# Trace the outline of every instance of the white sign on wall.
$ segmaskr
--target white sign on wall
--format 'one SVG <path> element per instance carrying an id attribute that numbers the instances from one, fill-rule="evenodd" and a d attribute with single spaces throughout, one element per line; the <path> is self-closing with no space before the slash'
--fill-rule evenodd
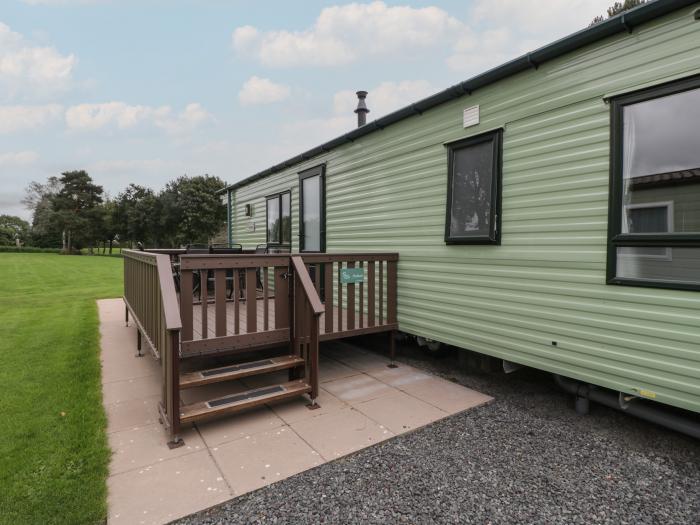
<path id="1" fill-rule="evenodd" d="M 473 126 L 479 124 L 479 105 L 476 105 L 471 107 L 463 109 L 463 127 L 465 128 Z"/>
<path id="2" fill-rule="evenodd" d="M 247 227 L 247 231 L 250 232 L 255 232 L 255 221 L 252 220 L 248 222 Z"/>

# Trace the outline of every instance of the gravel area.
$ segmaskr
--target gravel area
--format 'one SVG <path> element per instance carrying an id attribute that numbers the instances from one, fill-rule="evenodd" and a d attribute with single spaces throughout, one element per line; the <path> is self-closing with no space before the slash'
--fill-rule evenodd
<path id="1" fill-rule="evenodd" d="M 491 524 L 542 523 L 689 524 L 700 523 L 700 442 L 592 403 L 589 416 L 579 416 L 573 411 L 571 398 L 557 390 L 548 374 L 524 368 L 512 374 L 463 369 L 453 357 L 435 358 L 425 356 L 415 347 L 403 346 L 400 360 L 496 397 L 495 401 L 324 465 L 179 521 L 180 524 L 291 523 L 468 523 Z"/>

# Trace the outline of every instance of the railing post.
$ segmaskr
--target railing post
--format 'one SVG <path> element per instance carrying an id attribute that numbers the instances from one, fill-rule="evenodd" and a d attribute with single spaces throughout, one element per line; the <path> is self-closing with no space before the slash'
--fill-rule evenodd
<path id="1" fill-rule="evenodd" d="M 346 302 L 347 321 L 346 328 L 347 330 L 351 330 L 355 329 L 355 283 L 348 283 L 346 286 L 347 295 Z M 352 260 L 347 263 L 347 269 L 355 269 L 355 264 Z"/>
<path id="2" fill-rule="evenodd" d="M 179 375 L 179 331 L 169 331 L 167 355 L 168 365 L 168 373 L 166 377 L 167 382 L 166 386 L 168 397 L 167 413 L 169 420 L 170 441 L 168 443 L 168 447 L 172 449 L 184 445 L 184 442 L 180 436 L 180 398 Z"/>
<path id="3" fill-rule="evenodd" d="M 298 328 L 297 295 L 297 273 L 294 271 L 290 260 L 290 262 L 287 273 L 287 280 L 289 284 L 289 295 L 287 299 L 289 304 L 288 311 L 288 318 L 290 333 L 290 354 L 300 356 L 300 344 L 298 340 L 299 332 Z M 299 373 L 297 369 L 289 369 L 289 380 L 298 379 Z"/>
<path id="4" fill-rule="evenodd" d="M 180 309 L 183 333 L 182 334 L 183 339 L 188 341 L 193 339 L 193 274 L 192 270 L 188 270 L 182 269 L 181 275 Z"/>
<path id="5" fill-rule="evenodd" d="M 392 324 L 397 322 L 397 261 L 387 261 L 387 322 Z"/>
<path id="6" fill-rule="evenodd" d="M 141 330 L 137 328 L 137 352 L 136 357 L 143 357 L 142 348 L 142 334 Z"/>
<path id="7" fill-rule="evenodd" d="M 318 408 L 316 401 L 319 391 L 319 379 L 318 375 L 319 361 L 320 317 L 324 312 L 328 314 L 320 299 L 318 291 L 311 279 L 306 265 L 300 256 L 292 256 L 290 260 L 290 268 L 294 273 L 294 300 L 293 304 L 294 326 L 294 345 L 299 352 L 305 355 L 305 378 L 311 389 L 309 395 L 311 399 L 310 409 Z M 317 271 L 320 271 L 320 266 L 317 266 Z"/>
<path id="8" fill-rule="evenodd" d="M 310 383 L 311 389 L 310 396 L 312 403 L 312 407 L 317 407 L 316 398 L 318 397 L 319 389 L 319 376 L 318 372 L 319 368 L 319 315 L 314 315 L 313 312 L 310 316 L 310 324 L 311 328 L 308 348 L 310 367 Z"/>
<path id="9" fill-rule="evenodd" d="M 397 261 L 387 261 L 387 322 L 393 324 L 397 324 Z M 389 350 L 391 362 L 389 367 L 394 368 L 398 366 L 395 363 L 396 346 L 395 339 L 396 331 L 392 329 L 389 333 Z"/>

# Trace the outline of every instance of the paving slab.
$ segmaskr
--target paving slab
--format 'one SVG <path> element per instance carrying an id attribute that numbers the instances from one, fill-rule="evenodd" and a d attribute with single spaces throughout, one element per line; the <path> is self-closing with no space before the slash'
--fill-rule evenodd
<path id="1" fill-rule="evenodd" d="M 173 459 L 123 473 L 111 475 L 108 479 L 108 523 L 132 525 L 161 524 L 224 501 L 235 495 L 230 489 L 208 451 L 203 450 Z"/>
<path id="2" fill-rule="evenodd" d="M 391 394 L 355 405 L 355 409 L 364 414 L 377 423 L 387 428 L 395 434 L 400 434 L 423 426 L 450 415 L 450 414 L 412 396 L 401 392 L 394 391 Z"/>
<path id="3" fill-rule="evenodd" d="M 101 325 L 103 401 L 108 419 L 108 439 L 113 452 L 108 481 L 109 523 L 164 523 L 283 479 L 486 401 L 489 397 L 432 376 L 406 365 L 390 369 L 386 358 L 345 343 L 324 344 L 320 359 L 318 408 L 310 411 L 308 398 L 297 398 L 256 408 L 250 411 L 184 428 L 181 434 L 186 445 L 171 450 L 167 446 L 168 435 L 158 421 L 158 405 L 161 395 L 161 365 L 144 349 L 144 357 L 136 357 L 136 327 L 124 325 L 124 304 L 120 299 L 98 301 Z M 287 381 L 288 371 L 279 372 L 183 390 L 180 397 L 185 405 L 258 387 Z M 226 365 L 223 357 L 205 361 L 184 361 L 182 370 Z"/>
<path id="4" fill-rule="evenodd" d="M 110 404 L 105 406 L 108 422 L 108 433 L 124 430 L 137 428 L 158 423 L 158 404 L 160 400 L 160 396 L 152 396 L 139 399 L 134 399 L 127 401 Z"/>
<path id="5" fill-rule="evenodd" d="M 309 399 L 305 397 L 295 398 L 283 403 L 271 405 L 272 410 L 286 423 L 290 424 L 295 422 L 329 413 L 334 413 L 348 405 L 321 387 L 319 390 L 319 395 L 317 401 L 318 408 L 311 410 L 309 407 L 310 403 Z"/>
<path id="6" fill-rule="evenodd" d="M 390 363 L 389 359 L 374 353 L 364 351 L 352 345 L 341 342 L 336 342 L 334 347 L 324 350 L 324 354 L 333 359 L 351 368 L 353 368 L 362 372 L 377 371 L 387 368 Z"/>
<path id="7" fill-rule="evenodd" d="M 489 396 L 444 379 L 434 377 L 430 377 L 425 379 L 404 384 L 398 386 L 399 389 L 405 392 L 449 413 L 455 413 L 479 406 L 492 400 L 493 398 Z"/>
<path id="8" fill-rule="evenodd" d="M 369 370 L 367 374 L 390 386 L 397 388 L 433 377 L 433 376 L 408 365 L 401 364 L 395 368 L 387 368 L 387 367 Z"/>
<path id="9" fill-rule="evenodd" d="M 160 423 L 148 426 L 135 428 L 111 433 L 108 437 L 112 452 L 111 465 L 110 469 L 112 473 L 117 474 L 175 458 L 194 452 L 206 449 L 206 445 L 197 431 L 193 428 L 184 429 L 181 436 L 185 442 L 184 446 L 172 449 L 162 445 L 169 438 Z"/>
<path id="10" fill-rule="evenodd" d="M 230 442 L 212 449 L 212 454 L 229 484 L 236 493 L 245 493 L 267 485 L 326 462 L 317 451 L 312 448 L 287 425 L 270 431 L 265 431 Z"/>
<path id="11" fill-rule="evenodd" d="M 147 398 L 161 395 L 161 387 L 158 381 L 154 381 L 150 376 L 120 380 L 103 384 L 103 401 L 105 405 L 108 405 Z"/>
<path id="12" fill-rule="evenodd" d="M 159 377 L 162 374 L 159 362 L 154 359 L 150 353 L 145 354 L 141 357 L 135 357 L 136 354 L 132 352 L 126 352 L 121 354 L 113 353 L 106 356 L 103 355 L 101 360 L 102 370 L 102 380 L 103 384 L 117 381 L 144 377 L 155 376 Z M 107 334 L 103 334 L 102 341 L 108 340 Z M 116 344 L 124 345 L 126 343 L 120 342 L 116 342 Z"/>
<path id="13" fill-rule="evenodd" d="M 203 438 L 207 446 L 214 447 L 264 431 L 268 431 L 276 429 L 286 424 L 273 410 L 266 406 L 262 406 L 255 409 L 241 413 L 235 416 L 204 422 L 197 423 L 197 427 Z"/>
<path id="14" fill-rule="evenodd" d="M 376 423 L 360 412 L 349 407 L 338 411 L 299 421 L 291 424 L 291 428 L 326 459 L 331 460 L 380 442 L 393 436 L 392 432 Z"/>
<path id="15" fill-rule="evenodd" d="M 357 375 L 363 373 L 359 370 L 348 366 L 330 357 L 321 354 L 319 362 L 319 382 L 324 383 L 335 380 Z"/>
<path id="16" fill-rule="evenodd" d="M 386 395 L 390 394 L 396 390 L 380 381 L 365 374 L 359 374 L 359 375 L 343 378 L 323 384 L 324 389 L 328 391 L 339 399 L 349 404 L 355 404 Z"/>

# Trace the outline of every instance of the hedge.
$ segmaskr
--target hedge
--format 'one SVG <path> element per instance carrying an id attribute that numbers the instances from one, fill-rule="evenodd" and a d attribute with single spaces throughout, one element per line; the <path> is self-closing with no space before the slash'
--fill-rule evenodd
<path id="1" fill-rule="evenodd" d="M 19 248 L 16 246 L 0 246 L 0 253 L 60 253 L 63 251 L 59 248 L 49 248 L 27 247 L 23 247 Z"/>

